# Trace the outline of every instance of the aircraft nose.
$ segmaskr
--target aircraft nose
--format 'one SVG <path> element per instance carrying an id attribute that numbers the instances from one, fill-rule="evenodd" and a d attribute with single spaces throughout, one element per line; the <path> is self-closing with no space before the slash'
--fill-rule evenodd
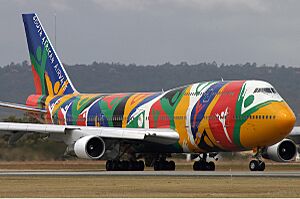
<path id="1" fill-rule="evenodd" d="M 259 146 L 269 146 L 274 144 L 280 141 L 286 137 L 291 131 L 294 125 L 296 120 L 295 116 L 293 112 L 286 102 L 274 102 L 262 108 L 255 113 L 254 114 L 253 118 L 244 123 L 241 129 L 241 144 L 246 148 L 253 148 Z"/>
<path id="2" fill-rule="evenodd" d="M 289 106 L 285 103 L 283 108 L 278 110 L 274 110 L 276 111 L 275 117 L 275 122 L 277 122 L 277 130 L 282 136 L 286 137 L 291 131 L 294 126 L 295 122 L 296 122 L 296 118 L 293 112 Z"/>

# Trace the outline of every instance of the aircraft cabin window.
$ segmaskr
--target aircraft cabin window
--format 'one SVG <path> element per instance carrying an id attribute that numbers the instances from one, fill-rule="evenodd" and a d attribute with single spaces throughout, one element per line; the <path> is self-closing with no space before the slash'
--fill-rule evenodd
<path id="1" fill-rule="evenodd" d="M 252 93 L 275 93 L 273 94 L 277 93 L 275 89 L 273 88 L 255 88 L 254 92 Z"/>

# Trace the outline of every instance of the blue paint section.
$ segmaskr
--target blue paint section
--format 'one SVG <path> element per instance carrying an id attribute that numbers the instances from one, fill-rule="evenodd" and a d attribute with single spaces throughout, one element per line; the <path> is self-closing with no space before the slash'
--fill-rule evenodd
<path id="1" fill-rule="evenodd" d="M 200 123 L 203 118 L 206 111 L 208 107 L 216 95 L 219 91 L 227 82 L 216 82 L 216 83 L 210 86 L 205 93 L 201 96 L 199 100 L 193 108 L 192 112 L 191 113 L 190 123 L 193 136 L 196 138 L 196 134 L 198 131 L 198 127 Z M 196 118 L 195 116 L 196 114 Z"/>
<path id="2" fill-rule="evenodd" d="M 97 120 L 93 120 L 93 121 L 88 120 L 87 125 L 90 126 L 97 126 L 96 122 L 97 122 L 101 125 L 100 126 L 108 127 L 108 121 L 104 114 L 103 113 L 100 107 L 100 104 L 102 99 L 99 99 L 98 101 L 91 106 L 88 112 L 88 117 L 93 118 L 97 118 Z"/>

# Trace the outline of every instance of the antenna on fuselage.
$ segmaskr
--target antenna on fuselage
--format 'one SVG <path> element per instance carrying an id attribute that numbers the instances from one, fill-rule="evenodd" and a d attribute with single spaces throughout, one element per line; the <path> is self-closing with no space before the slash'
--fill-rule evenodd
<path id="1" fill-rule="evenodd" d="M 221 78 L 222 83 L 224 81 L 222 77 Z"/>

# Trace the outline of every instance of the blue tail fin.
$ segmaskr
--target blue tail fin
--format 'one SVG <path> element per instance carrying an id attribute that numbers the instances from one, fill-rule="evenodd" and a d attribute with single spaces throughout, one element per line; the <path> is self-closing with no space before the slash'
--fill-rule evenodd
<path id="1" fill-rule="evenodd" d="M 52 95 L 59 95 L 77 93 L 66 72 L 53 47 L 36 14 L 22 14 L 28 45 L 30 60 L 31 60 L 33 76 L 34 76 L 34 82 L 37 94 L 54 96 Z"/>

